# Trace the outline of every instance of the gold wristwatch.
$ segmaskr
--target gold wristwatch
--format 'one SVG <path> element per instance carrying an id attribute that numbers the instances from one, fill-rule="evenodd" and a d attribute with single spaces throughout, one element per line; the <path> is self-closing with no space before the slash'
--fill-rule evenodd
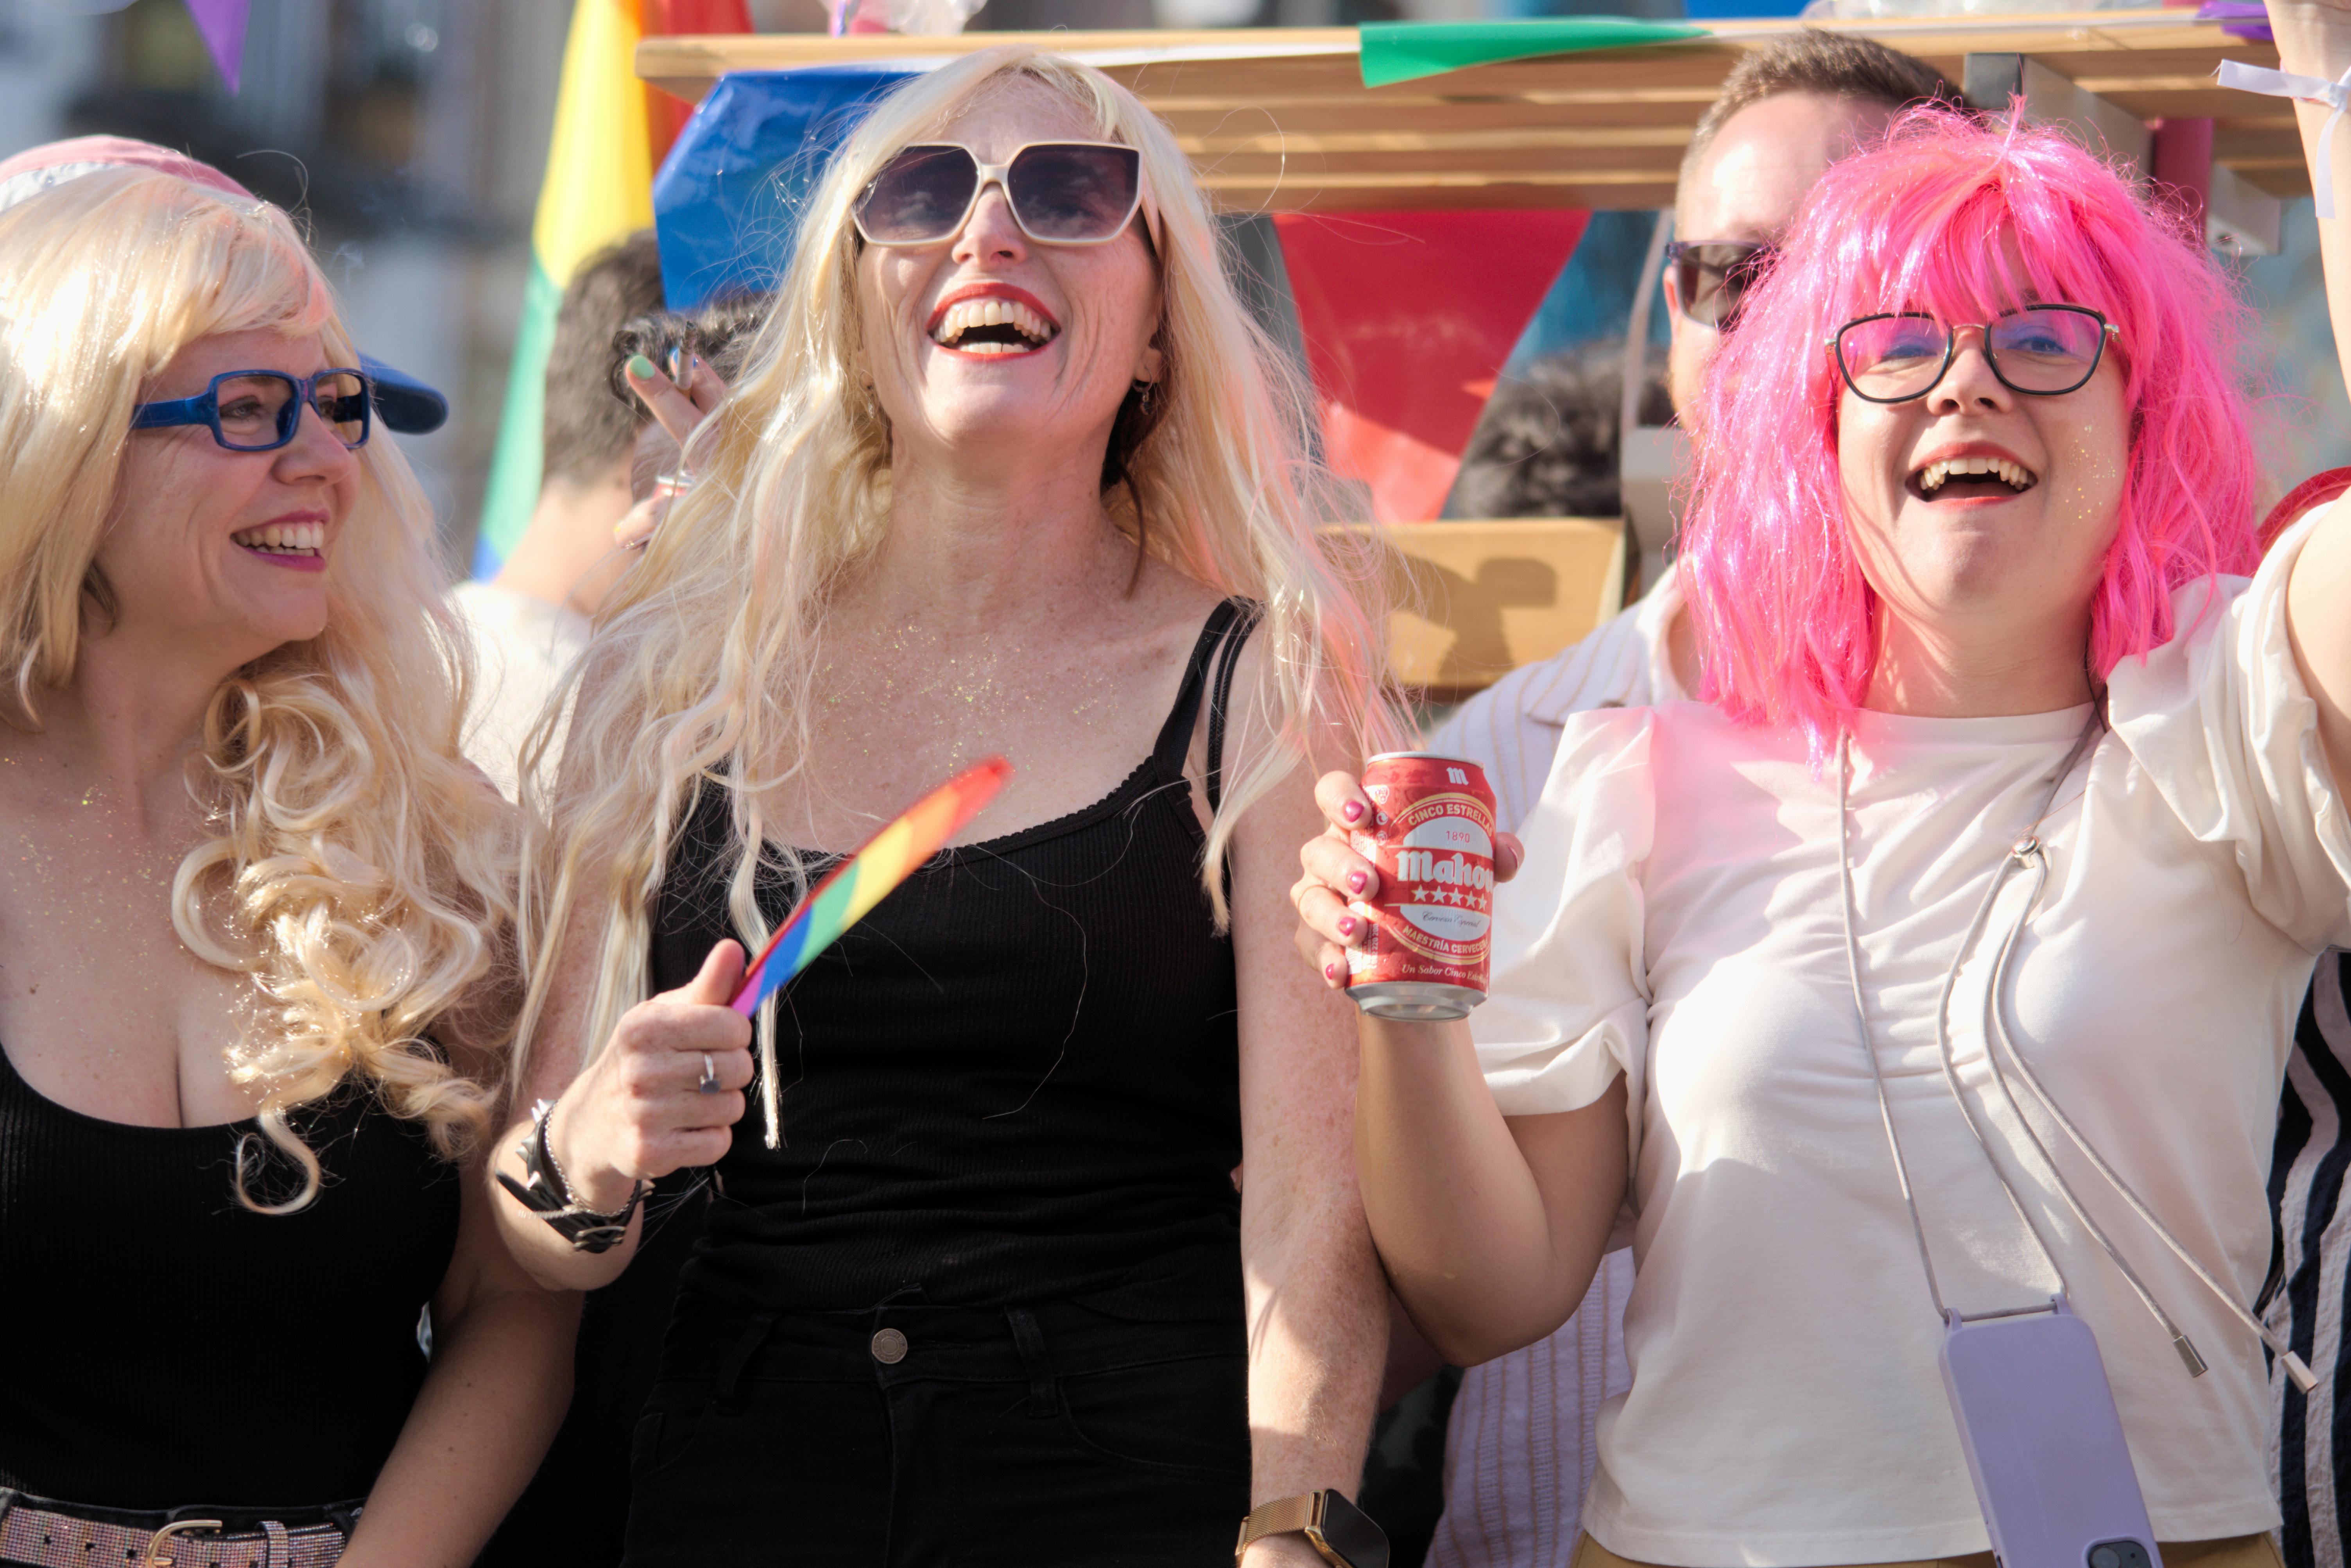
<path id="1" fill-rule="evenodd" d="M 1340 1491 L 1325 1490 L 1262 1504 L 1251 1511 L 1242 1522 L 1236 1551 L 1236 1564 L 1252 1542 L 1266 1536 L 1294 1532 L 1303 1533 L 1320 1556 L 1336 1568 L 1388 1568 L 1389 1547 L 1383 1531 Z"/>

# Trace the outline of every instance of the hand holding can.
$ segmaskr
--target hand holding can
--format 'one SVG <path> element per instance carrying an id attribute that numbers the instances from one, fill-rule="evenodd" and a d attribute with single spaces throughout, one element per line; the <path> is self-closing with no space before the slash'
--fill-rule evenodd
<path id="1" fill-rule="evenodd" d="M 1459 1018 L 1486 994 L 1493 887 L 1515 873 L 1520 851 L 1513 836 L 1494 831 L 1493 799 L 1477 763 L 1423 752 L 1374 757 L 1361 782 L 1341 772 L 1323 776 L 1315 791 L 1331 830 L 1301 849 L 1303 874 L 1291 894 L 1301 918 L 1299 948 L 1335 989 L 1343 986 L 1367 1014 L 1406 1020 Z"/>
<path id="2" fill-rule="evenodd" d="M 1403 1021 L 1463 1018 L 1487 996 L 1494 878 L 1494 796 L 1476 762 L 1429 753 L 1406 752 L 1374 756 L 1366 769 L 1363 789 L 1373 804 L 1372 816 L 1351 833 L 1352 845 L 1378 873 L 1377 886 L 1349 907 L 1370 925 L 1361 946 L 1348 950 L 1348 994 L 1367 1014 Z"/>

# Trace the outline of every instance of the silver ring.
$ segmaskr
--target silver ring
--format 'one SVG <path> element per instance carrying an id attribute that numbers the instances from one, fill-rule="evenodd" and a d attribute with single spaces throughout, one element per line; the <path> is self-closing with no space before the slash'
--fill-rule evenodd
<path id="1" fill-rule="evenodd" d="M 705 1094 L 714 1094 L 721 1092 L 722 1087 L 716 1074 L 714 1061 L 710 1052 L 702 1053 L 703 1071 L 696 1086 L 699 1092 Z"/>

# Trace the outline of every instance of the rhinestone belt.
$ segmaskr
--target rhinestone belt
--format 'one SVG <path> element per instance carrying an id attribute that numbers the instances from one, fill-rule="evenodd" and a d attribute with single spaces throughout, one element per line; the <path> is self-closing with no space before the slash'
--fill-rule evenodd
<path id="1" fill-rule="evenodd" d="M 222 1534 L 216 1522 L 195 1519 L 174 1520 L 153 1529 L 101 1522 L 15 1501 L 0 1489 L 0 1563 L 39 1568 L 332 1568 L 347 1542 L 341 1527 L 328 1521 L 292 1529 L 266 1520 L 250 1530 Z"/>

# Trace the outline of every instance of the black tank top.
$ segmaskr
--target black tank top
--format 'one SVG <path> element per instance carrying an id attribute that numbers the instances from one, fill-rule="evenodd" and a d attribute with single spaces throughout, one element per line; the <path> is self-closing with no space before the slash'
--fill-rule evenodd
<path id="1" fill-rule="evenodd" d="M 1235 974 L 1230 937 L 1217 934 L 1199 873 L 1205 838 L 1182 769 L 1215 650 L 1221 689 L 1248 624 L 1230 602 L 1210 614 L 1154 749 L 1109 796 L 1076 812 L 1003 837 L 946 851 L 914 873 L 785 990 L 778 1010 L 785 1147 L 766 1149 L 756 1105 L 737 1128 L 682 1290 L 755 1311 L 853 1311 L 890 1298 L 980 1306 L 1073 1297 L 1134 1317 L 1222 1317 L 1241 1312 L 1238 1196 L 1229 1176 L 1240 1158 Z M 724 909 L 730 827 L 723 792 L 705 790 L 681 835 L 657 909 L 651 963 L 657 990 L 681 986 L 731 928 Z M 758 889 L 770 921 L 789 913 L 789 891 L 779 874 Z M 1221 705 L 1211 716 L 1211 768 L 1221 736 Z"/>
<path id="2" fill-rule="evenodd" d="M 58 1106 L 26 1085 L 0 1050 L 0 1487 L 99 1507 L 155 1511 L 195 1503 L 287 1508 L 360 1499 L 371 1489 L 411 1408 L 426 1366 L 416 1337 L 421 1310 L 447 1271 L 458 1225 L 461 1175 L 436 1156 L 421 1127 L 389 1115 L 352 1084 L 293 1118 L 325 1167 L 325 1187 L 305 1210 L 272 1218 L 241 1207 L 232 1185 L 238 1144 L 257 1124 L 158 1129 L 101 1121 Z M 250 1183 L 264 1200 L 299 1190 L 282 1154 Z"/>

